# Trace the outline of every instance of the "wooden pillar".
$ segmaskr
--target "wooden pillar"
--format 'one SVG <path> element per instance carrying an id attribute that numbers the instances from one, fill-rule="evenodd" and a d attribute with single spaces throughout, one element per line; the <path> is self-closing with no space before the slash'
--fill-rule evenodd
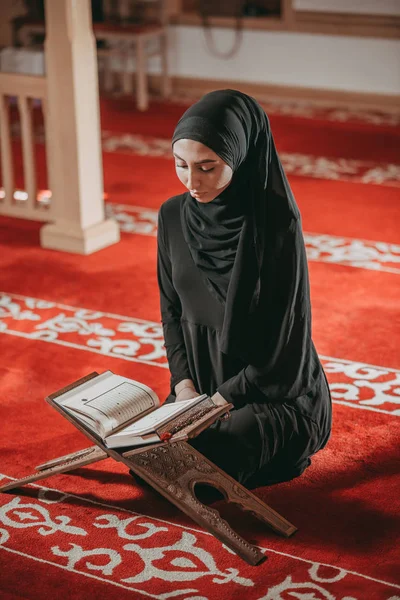
<path id="1" fill-rule="evenodd" d="M 46 0 L 46 40 L 45 44 L 47 84 L 48 90 L 46 112 L 46 139 L 50 188 L 54 205 L 55 222 L 43 226 L 40 233 L 42 247 L 84 254 L 89 254 L 119 241 L 119 228 L 115 221 L 105 219 L 104 208 L 97 65 L 96 49 L 91 22 L 90 0 Z"/>

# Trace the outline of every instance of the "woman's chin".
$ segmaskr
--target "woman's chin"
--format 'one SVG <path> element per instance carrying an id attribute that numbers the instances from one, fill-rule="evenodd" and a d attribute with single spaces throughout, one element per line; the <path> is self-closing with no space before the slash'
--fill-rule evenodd
<path id="1" fill-rule="evenodd" d="M 207 193 L 197 194 L 193 194 L 191 191 L 190 194 L 197 202 L 202 203 L 209 203 L 216 197 L 211 194 Z"/>
<path id="2" fill-rule="evenodd" d="M 189 192 L 192 197 L 198 201 L 201 202 L 207 201 L 206 199 L 208 195 L 207 193 L 202 193 L 196 194 L 198 193 Z"/>

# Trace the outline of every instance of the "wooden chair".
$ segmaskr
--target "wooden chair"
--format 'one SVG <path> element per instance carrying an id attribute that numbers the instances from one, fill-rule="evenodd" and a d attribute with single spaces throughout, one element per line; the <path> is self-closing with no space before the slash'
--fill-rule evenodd
<path id="1" fill-rule="evenodd" d="M 93 26 L 96 39 L 105 41 L 105 47 L 97 52 L 103 58 L 103 75 L 104 89 L 109 91 L 113 89 L 115 78 L 116 62 L 121 73 L 120 89 L 125 94 L 132 94 L 134 90 L 131 68 L 132 57 L 135 61 L 136 98 L 138 110 L 146 110 L 148 106 L 148 78 L 147 63 L 148 59 L 154 56 L 160 56 L 161 62 L 161 92 L 164 99 L 171 94 L 171 86 L 168 68 L 168 52 L 167 31 L 168 21 L 167 0 L 135 0 L 131 2 L 120 0 L 112 5 L 109 1 L 104 3 L 104 23 L 97 23 Z"/>
<path id="2" fill-rule="evenodd" d="M 121 70 L 121 91 L 125 94 L 131 94 L 136 93 L 136 102 L 139 110 L 147 110 L 149 101 L 147 60 L 153 56 L 160 56 L 161 62 L 161 92 L 164 99 L 171 94 L 171 84 L 168 69 L 168 56 L 167 27 L 168 23 L 167 0 L 136 0 L 128 3 L 123 0 L 119 0 L 117 12 L 106 11 L 111 2 L 104 2 L 104 22 L 93 22 L 93 33 L 100 46 L 97 51 L 102 64 L 104 91 L 109 91 L 113 90 L 116 73 Z M 45 33 L 45 22 L 27 19 L 19 28 L 19 37 L 23 45 L 30 45 L 32 36 Z M 135 74 L 136 86 L 130 67 L 133 58 L 135 62 Z"/>

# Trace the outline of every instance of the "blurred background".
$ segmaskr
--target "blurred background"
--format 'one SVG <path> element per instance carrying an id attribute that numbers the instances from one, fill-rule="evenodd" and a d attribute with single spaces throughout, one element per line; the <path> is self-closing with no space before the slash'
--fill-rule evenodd
<path id="1" fill-rule="evenodd" d="M 177 91 L 192 89 L 203 90 L 226 81 L 230 84 L 255 84 L 254 90 L 315 100 L 319 99 L 337 102 L 379 102 L 388 107 L 397 103 L 400 87 L 399 57 L 400 5 L 399 0 L 358 0 L 350 3 L 345 0 L 179 0 L 91 0 L 91 12 L 94 23 L 112 25 L 121 30 L 135 24 L 162 21 L 168 28 L 168 59 L 173 88 Z M 43 40 L 39 24 L 45 22 L 44 0 L 1 0 L 0 48 L 27 46 L 35 57 L 14 52 L 14 64 L 8 51 L 2 51 L 2 70 L 21 70 L 38 74 L 43 65 L 38 56 Z M 129 50 L 129 40 L 125 45 L 125 51 L 132 56 L 115 58 L 109 66 L 117 73 L 134 72 L 134 52 Z M 153 57 L 147 65 L 153 87 L 157 87 L 157 76 L 161 71 L 159 58 Z M 124 45 L 115 32 L 115 39 L 98 39 L 97 46 L 101 49 Z M 104 52 L 98 68 L 104 71 Z"/>

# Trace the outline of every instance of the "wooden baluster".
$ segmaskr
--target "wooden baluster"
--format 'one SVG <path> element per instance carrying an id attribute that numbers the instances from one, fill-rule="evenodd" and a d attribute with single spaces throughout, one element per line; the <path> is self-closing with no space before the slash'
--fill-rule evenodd
<path id="1" fill-rule="evenodd" d="M 147 110 L 148 106 L 147 74 L 146 73 L 146 59 L 144 45 L 145 41 L 142 36 L 139 35 L 136 40 L 136 84 L 137 106 L 139 110 L 143 111 Z"/>
<path id="2" fill-rule="evenodd" d="M 160 40 L 161 63 L 162 67 L 161 84 L 161 90 L 163 98 L 168 98 L 171 94 L 171 80 L 169 75 L 168 64 L 168 34 L 166 29 L 165 32 L 161 35 Z"/>
<path id="3" fill-rule="evenodd" d="M 103 63 L 102 84 L 104 91 L 110 93 L 114 90 L 115 86 L 115 73 L 113 68 L 113 64 L 116 54 L 115 49 L 109 46 L 108 41 L 106 49 L 102 50 L 103 59 Z"/>
<path id="4" fill-rule="evenodd" d="M 48 112 L 48 104 L 46 96 L 42 96 L 41 100 L 41 104 L 43 117 L 44 130 L 45 142 L 46 162 L 47 178 L 47 188 L 51 191 L 49 167 L 49 157 L 51 154 L 51 145 L 53 138 L 49 129 Z M 51 212 L 54 208 L 53 198 L 51 196 L 50 202 L 45 205 L 46 210 L 46 214 L 50 219 L 51 215 Z"/>
<path id="5" fill-rule="evenodd" d="M 29 212 L 37 208 L 37 186 L 36 169 L 34 149 L 34 136 L 32 110 L 32 99 L 22 95 L 18 97 L 18 104 L 20 113 L 23 156 L 25 188 L 28 195 L 27 210 L 27 218 L 29 218 Z"/>
<path id="6" fill-rule="evenodd" d="M 1 160 L 3 180 L 3 186 L 5 194 L 4 204 L 11 206 L 13 202 L 14 186 L 14 175 L 12 151 L 9 112 L 9 104 L 8 97 L 0 94 L 0 131 L 1 153 Z"/>
<path id="7" fill-rule="evenodd" d="M 131 64 L 130 58 L 133 52 L 132 44 L 128 40 L 124 40 L 120 47 L 120 54 L 122 61 L 122 67 L 123 69 L 121 74 L 122 84 L 122 90 L 123 94 L 128 95 L 133 95 L 133 75 L 130 70 Z"/>

